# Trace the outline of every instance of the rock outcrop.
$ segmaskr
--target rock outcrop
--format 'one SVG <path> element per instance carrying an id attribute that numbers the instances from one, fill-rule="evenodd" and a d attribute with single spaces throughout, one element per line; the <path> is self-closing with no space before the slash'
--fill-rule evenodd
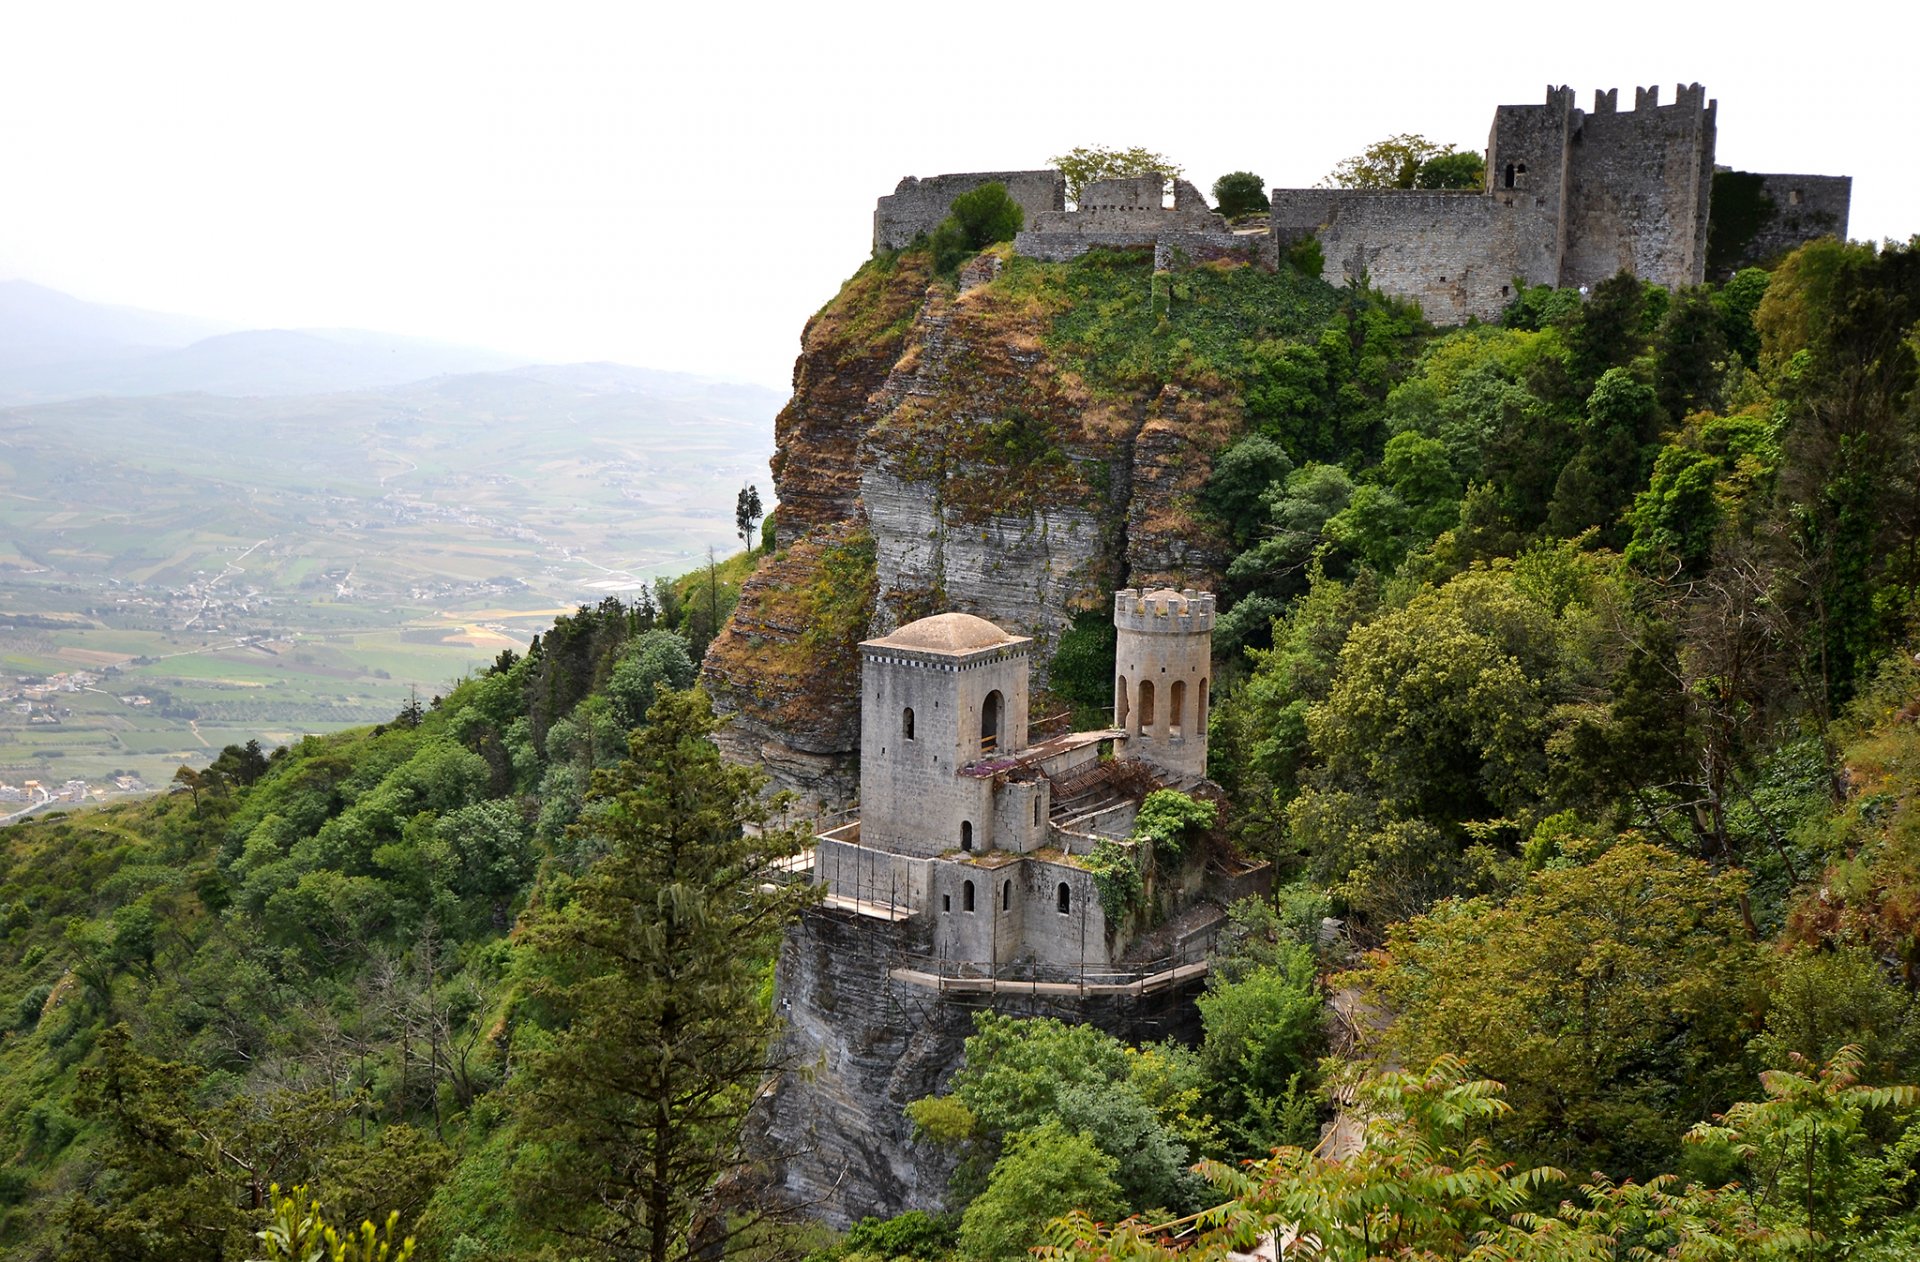
<path id="1" fill-rule="evenodd" d="M 1144 252 L 1065 264 L 1035 263 L 1001 247 L 968 265 L 958 285 L 932 277 L 924 251 L 882 256 L 865 266 L 806 327 L 793 398 L 776 425 L 777 554 L 766 559 L 704 665 L 719 708 L 735 716 L 724 746 L 829 811 L 845 804 L 853 785 L 856 641 L 945 608 L 974 613 L 1036 640 L 1036 681 L 1045 685 L 1047 661 L 1077 611 L 1104 607 L 1114 589 L 1131 585 L 1216 586 L 1229 554 L 1218 528 L 1195 509 L 1215 455 L 1245 429 L 1239 392 L 1186 352 L 1166 316 L 1177 289 Z M 823 634 L 794 593 L 825 583 L 823 560 L 857 533 L 872 540 L 872 602 L 861 625 Z M 1220 270 L 1252 266 L 1231 261 L 1207 265 Z"/>

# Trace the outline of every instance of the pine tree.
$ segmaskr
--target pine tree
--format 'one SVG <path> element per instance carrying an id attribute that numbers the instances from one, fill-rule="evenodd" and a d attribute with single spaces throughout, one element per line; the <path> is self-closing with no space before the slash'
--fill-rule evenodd
<path id="1" fill-rule="evenodd" d="M 809 888 L 769 880 L 771 862 L 798 849 L 799 832 L 769 827 L 761 773 L 723 763 L 710 735 L 719 726 L 703 691 L 663 692 L 629 742 L 630 759 L 595 776 L 593 802 L 577 832 L 602 858 L 536 918 L 528 934 L 530 989 L 556 1021 L 551 1040 L 531 1054 L 517 1113 L 524 1145 L 517 1180 L 524 1206 L 550 1230 L 592 1245 L 597 1256 L 667 1262 L 690 1254 L 694 1219 L 717 1180 L 741 1168 L 740 1137 L 748 1106 L 767 1072 L 777 1021 L 760 990 L 784 929 L 810 895 Z"/>

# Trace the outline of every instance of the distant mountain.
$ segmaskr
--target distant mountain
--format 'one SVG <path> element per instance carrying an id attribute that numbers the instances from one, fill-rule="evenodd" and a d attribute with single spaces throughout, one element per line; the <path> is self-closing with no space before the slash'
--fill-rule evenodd
<path id="1" fill-rule="evenodd" d="M 100 396 L 140 396 L 194 392 L 239 397 L 302 395 L 383 389 L 436 376 L 505 369 L 525 361 L 488 351 L 357 330 L 262 330 L 223 334 L 176 349 L 123 353 L 62 363 L 40 363 L 0 371 L 0 404 L 31 403 Z"/>
<path id="2" fill-rule="evenodd" d="M 0 371 L 36 365 L 116 358 L 181 347 L 228 330 L 232 327 L 194 318 L 88 302 L 27 281 L 0 281 Z"/>

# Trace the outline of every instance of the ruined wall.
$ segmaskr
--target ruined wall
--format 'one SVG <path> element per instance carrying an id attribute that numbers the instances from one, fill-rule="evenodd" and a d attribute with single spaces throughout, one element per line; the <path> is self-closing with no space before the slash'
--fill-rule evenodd
<path id="1" fill-rule="evenodd" d="M 1272 194 L 1272 231 L 1277 242 L 1287 243 L 1311 232 L 1318 236 L 1324 257 L 1323 279 L 1334 285 L 1355 285 L 1362 276 L 1380 291 L 1419 302 L 1428 319 L 1439 324 L 1463 324 L 1468 317 L 1495 321 L 1512 298 L 1511 287 L 1516 275 L 1528 284 L 1553 283 L 1558 224 L 1524 198 L 1509 199 L 1466 192 L 1391 190 L 1275 190 Z"/>
<path id="2" fill-rule="evenodd" d="M 1022 207 L 1027 224 L 1043 214 L 1064 209 L 1065 177 L 1056 169 L 1023 171 L 983 172 L 939 175 L 925 178 L 904 177 L 891 195 L 879 197 L 874 214 L 874 250 L 907 248 L 917 236 L 930 234 L 947 215 L 956 196 L 991 182 L 1003 183 L 1010 197 Z"/>
<path id="3" fill-rule="evenodd" d="M 1712 226 L 1708 259 L 1708 277 L 1719 282 L 1744 267 L 1766 265 L 1808 241 L 1831 235 L 1845 241 L 1850 213 L 1851 177 L 1718 171 L 1713 178 Z"/>
<path id="4" fill-rule="evenodd" d="M 1704 278 L 1717 111 L 1698 84 L 1680 86 L 1674 105 L 1658 106 L 1659 88 L 1637 89 L 1634 111 L 1588 114 L 1571 142 L 1564 253 L 1559 282 L 1562 286 L 1593 285 L 1625 269 L 1645 281 L 1671 286 L 1699 284 Z"/>
<path id="5" fill-rule="evenodd" d="M 1164 178 L 1155 175 L 1090 182 L 1084 189 L 1075 209 L 1035 216 L 1015 239 L 1015 252 L 1025 257 L 1057 262 L 1075 258 L 1094 248 L 1124 249 L 1154 247 L 1202 258 L 1250 247 L 1233 233 L 1223 218 L 1212 212 L 1200 191 L 1184 179 L 1174 181 L 1174 206 L 1164 206 Z"/>

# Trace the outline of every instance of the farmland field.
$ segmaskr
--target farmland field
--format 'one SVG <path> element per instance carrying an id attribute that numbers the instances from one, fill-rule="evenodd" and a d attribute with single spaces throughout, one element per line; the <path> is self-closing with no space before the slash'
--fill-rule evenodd
<path id="1" fill-rule="evenodd" d="M 693 567 L 710 549 L 737 550 L 732 508 L 739 486 L 755 480 L 765 493 L 776 397 L 768 392 L 599 365 L 443 378 L 393 390 L 300 398 L 231 399 L 200 395 L 75 401 L 0 410 L 0 692 L 0 781 L 89 779 L 133 771 L 152 785 L 247 738 L 270 742 L 392 718 L 415 692 L 423 702 L 550 625 L 555 614 Z M 89 683 L 36 702 L 16 695 L 26 683 L 80 671 Z"/>

